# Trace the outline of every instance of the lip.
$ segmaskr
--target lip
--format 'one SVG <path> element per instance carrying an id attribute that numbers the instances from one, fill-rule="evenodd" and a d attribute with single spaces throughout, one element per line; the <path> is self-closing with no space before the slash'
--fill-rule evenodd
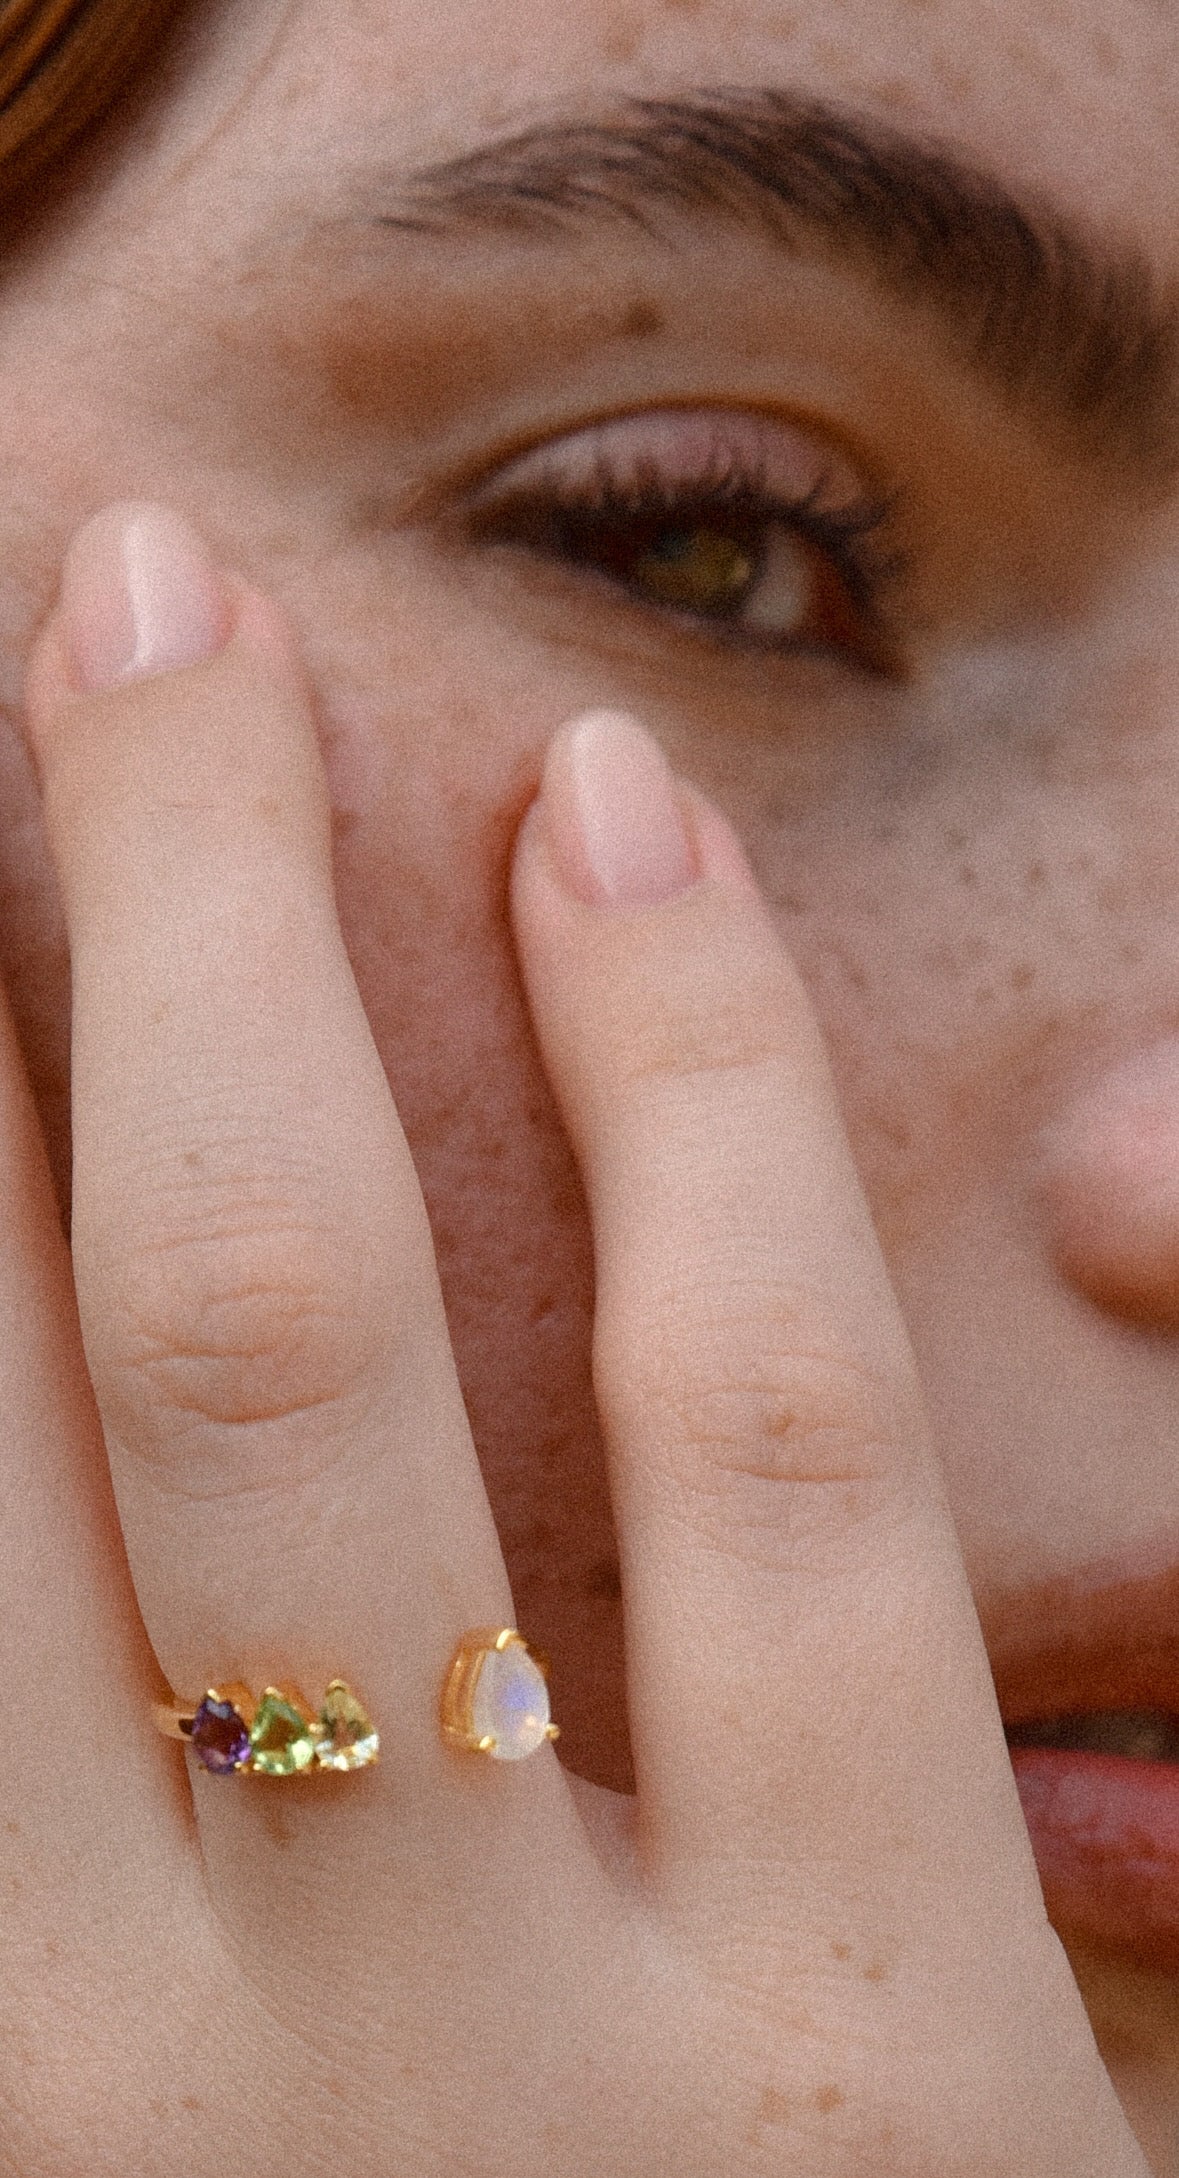
<path id="1" fill-rule="evenodd" d="M 1179 1764 L 1027 1746 L 1013 1749 L 1011 1759 L 1051 1922 L 1062 1936 L 1077 1935 L 1163 1971 L 1179 1972 Z"/>
<path id="2" fill-rule="evenodd" d="M 1076 1936 L 1156 1970 L 1179 1973 L 1179 1764 L 1064 1748 L 1016 1745 L 1010 1755 L 1050 1917 L 1061 1936 Z M 980 1599 L 981 1615 L 1002 1715 L 1007 1727 L 1064 1716 L 1126 1709 L 1179 1714 L 1179 1563 L 1171 1552 L 1168 1562 L 1105 1561 L 1045 1583 Z"/>

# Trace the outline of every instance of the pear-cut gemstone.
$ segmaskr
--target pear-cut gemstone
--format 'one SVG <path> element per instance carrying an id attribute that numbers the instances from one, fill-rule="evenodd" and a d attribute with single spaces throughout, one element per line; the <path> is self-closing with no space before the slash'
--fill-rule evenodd
<path id="1" fill-rule="evenodd" d="M 250 1735 L 244 1720 L 233 1704 L 210 1693 L 203 1700 L 196 1711 L 189 1736 L 196 1755 L 204 1768 L 215 1775 L 229 1774 L 240 1769 L 248 1762 L 251 1750 Z"/>
<path id="2" fill-rule="evenodd" d="M 314 1760 L 318 1729 L 291 1699 L 275 1688 L 266 1688 L 250 1731 L 251 1768 L 261 1774 L 283 1776 L 306 1770 Z"/>
<path id="3" fill-rule="evenodd" d="M 520 1641 L 485 1652 L 474 1688 L 471 1705 L 472 1734 L 477 1743 L 485 1744 L 485 1751 L 500 1760 L 519 1760 L 537 1750 L 549 1735 L 551 1713 L 547 1684 L 537 1663 Z"/>
<path id="4" fill-rule="evenodd" d="M 329 1685 L 318 1720 L 320 1735 L 316 1743 L 315 1756 L 320 1767 L 332 1770 L 351 1771 L 374 1763 L 378 1759 L 379 1737 L 362 1705 L 344 1681 L 336 1680 Z"/>

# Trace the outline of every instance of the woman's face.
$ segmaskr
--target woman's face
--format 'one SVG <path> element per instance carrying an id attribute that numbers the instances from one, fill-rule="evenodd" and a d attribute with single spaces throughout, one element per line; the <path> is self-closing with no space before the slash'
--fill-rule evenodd
<path id="1" fill-rule="evenodd" d="M 360 986 L 428 1196 L 461 1373 L 524 1624 L 555 1655 L 570 1762 L 599 1781 L 626 1781 L 618 1585 L 590 1385 L 591 1268 L 585 1212 L 524 1013 L 503 907 L 507 847 L 555 725 L 587 703 L 635 708 L 737 823 L 821 1013 L 853 1146 L 923 1368 L 972 1583 L 1007 1715 L 1179 1709 L 1179 498 L 1171 325 L 1161 294 L 1179 274 L 1177 28 L 1160 0 L 797 0 L 495 0 L 453 11 L 375 0 L 311 0 L 208 9 L 135 135 L 107 145 L 9 273 L 0 334 L 2 815 L 0 945 L 65 1189 L 68 969 L 19 728 L 22 662 L 73 523 L 109 497 L 164 496 L 188 511 L 220 550 L 286 601 L 305 639 L 335 796 L 340 904 Z M 1175 1981 L 1082 1944 L 1073 1955 L 1122 2093 L 1168 2154 L 1179 2126 Z M 1062 245 L 1033 260 L 981 177 L 1041 204 L 1097 258 L 1088 282 Z M 810 101 L 832 101 L 895 170 L 885 190 Z M 701 115 L 639 113 L 635 99 L 690 100 Z M 919 155 L 932 134 L 963 175 Z"/>

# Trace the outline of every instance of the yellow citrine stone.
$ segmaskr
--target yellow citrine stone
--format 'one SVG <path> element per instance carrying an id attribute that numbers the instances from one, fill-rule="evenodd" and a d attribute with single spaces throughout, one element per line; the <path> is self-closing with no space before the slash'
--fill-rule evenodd
<path id="1" fill-rule="evenodd" d="M 319 1767 L 331 1770 L 351 1771 L 376 1763 L 379 1752 L 379 1736 L 360 1701 L 344 1681 L 336 1679 L 329 1685 L 318 1719 L 315 1758 Z"/>
<path id="2" fill-rule="evenodd" d="M 254 1773 L 276 1776 L 288 1776 L 307 1770 L 315 1759 L 318 1730 L 314 1719 L 304 1700 L 292 1690 L 269 1687 L 264 1691 L 250 1730 L 250 1768 Z"/>

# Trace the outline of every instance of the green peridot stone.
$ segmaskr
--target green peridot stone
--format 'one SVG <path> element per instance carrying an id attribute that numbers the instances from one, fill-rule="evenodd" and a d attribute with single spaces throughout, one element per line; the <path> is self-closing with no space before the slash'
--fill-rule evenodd
<path id="1" fill-rule="evenodd" d="M 351 1771 L 372 1764 L 378 1760 L 379 1737 L 360 1701 L 342 1679 L 329 1684 L 318 1722 L 319 1732 L 315 1752 L 318 1765 L 325 1769 Z"/>
<path id="2" fill-rule="evenodd" d="M 288 1776 L 308 1769 L 314 1760 L 318 1730 L 296 1705 L 275 1688 L 266 1688 L 250 1731 L 250 1768 L 265 1775 Z"/>

